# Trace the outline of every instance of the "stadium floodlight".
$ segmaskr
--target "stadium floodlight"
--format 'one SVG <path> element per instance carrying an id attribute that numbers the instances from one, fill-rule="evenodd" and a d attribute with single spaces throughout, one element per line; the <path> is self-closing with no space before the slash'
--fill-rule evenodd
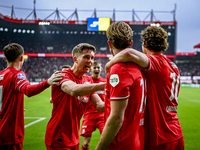
<path id="1" fill-rule="evenodd" d="M 18 29 L 18 33 L 21 33 L 21 29 Z"/>
<path id="2" fill-rule="evenodd" d="M 34 34 L 36 32 L 33 30 L 31 30 L 31 33 Z"/>
<path id="3" fill-rule="evenodd" d="M 158 23 L 151 23 L 150 26 L 153 26 L 160 27 L 160 24 Z"/>
<path id="4" fill-rule="evenodd" d="M 22 33 L 26 33 L 26 30 L 24 29 L 23 28 Z"/>
<path id="5" fill-rule="evenodd" d="M 40 22 L 37 24 L 42 25 L 50 25 L 50 22 Z"/>
<path id="6" fill-rule="evenodd" d="M 3 28 L 1 26 L 0 31 L 3 31 Z"/>
<path id="7" fill-rule="evenodd" d="M 171 32 L 166 33 L 169 35 L 167 36 L 171 36 Z"/>
<path id="8" fill-rule="evenodd" d="M 30 33 L 30 30 L 27 30 L 27 33 Z"/>
<path id="9" fill-rule="evenodd" d="M 7 32 L 8 32 L 8 28 L 5 28 L 4 31 Z"/>

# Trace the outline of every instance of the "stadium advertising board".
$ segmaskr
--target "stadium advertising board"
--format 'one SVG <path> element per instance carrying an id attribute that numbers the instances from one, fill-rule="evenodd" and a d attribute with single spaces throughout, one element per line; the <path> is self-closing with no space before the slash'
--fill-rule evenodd
<path id="1" fill-rule="evenodd" d="M 90 31 L 106 31 L 107 29 L 110 25 L 110 18 L 88 18 L 87 21 L 87 30 Z"/>

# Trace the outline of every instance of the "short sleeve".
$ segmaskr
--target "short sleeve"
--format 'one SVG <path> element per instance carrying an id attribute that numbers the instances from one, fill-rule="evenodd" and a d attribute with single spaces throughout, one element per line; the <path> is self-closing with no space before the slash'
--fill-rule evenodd
<path id="1" fill-rule="evenodd" d="M 149 60 L 149 64 L 148 68 L 144 69 L 141 69 L 146 73 L 152 72 L 151 73 L 155 72 L 159 72 L 163 69 L 161 63 L 162 65 L 162 59 L 160 59 L 160 57 L 155 56 L 157 55 L 148 55 L 147 53 L 146 57 L 147 56 Z"/>
<path id="2" fill-rule="evenodd" d="M 119 63 L 115 65 L 111 68 L 109 75 L 109 79 L 108 79 L 110 91 L 110 100 L 113 101 L 117 101 L 126 100 L 130 95 L 130 89 L 129 91 L 130 86 L 133 82 L 133 80 L 127 71 L 126 67 L 126 63 Z"/>
<path id="3" fill-rule="evenodd" d="M 16 91 L 20 91 L 21 87 L 26 84 L 30 84 L 26 77 L 26 75 L 23 71 L 19 71 L 15 76 L 14 78 L 15 80 L 15 89 Z"/>

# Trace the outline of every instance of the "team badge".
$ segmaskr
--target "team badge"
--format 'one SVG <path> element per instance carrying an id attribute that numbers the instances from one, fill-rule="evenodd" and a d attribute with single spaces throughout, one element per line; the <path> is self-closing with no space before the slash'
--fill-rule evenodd
<path id="1" fill-rule="evenodd" d="M 21 79 L 25 79 L 26 77 L 24 74 L 20 73 L 19 75 L 18 73 L 18 78 Z"/>
<path id="2" fill-rule="evenodd" d="M 110 77 L 110 83 L 114 88 L 119 82 L 119 76 L 116 74 L 112 74 Z"/>

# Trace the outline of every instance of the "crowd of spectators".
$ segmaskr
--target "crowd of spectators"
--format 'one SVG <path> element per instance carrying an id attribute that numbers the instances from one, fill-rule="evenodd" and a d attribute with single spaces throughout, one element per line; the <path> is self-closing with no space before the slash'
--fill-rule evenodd
<path id="1" fill-rule="evenodd" d="M 80 43 L 90 43 L 96 47 L 96 54 L 111 54 L 107 43 L 106 32 L 95 32 L 95 34 L 87 32 L 87 34 L 69 34 L 65 33 L 56 35 L 48 34 L 24 34 L 12 33 L 8 34 L 8 33 L 1 32 L 0 37 L 0 51 L 2 52 L 3 47 L 9 43 L 15 42 L 20 44 L 24 47 L 25 53 L 51 53 L 70 54 L 74 46 Z M 32 82 L 39 82 L 51 76 L 50 75 L 54 72 L 61 69 L 61 65 L 73 65 L 73 59 L 70 57 L 29 57 L 25 62 L 22 70 L 27 74 L 27 78 Z M 179 69 L 181 76 L 200 76 L 200 61 L 196 61 L 192 60 L 188 61 L 175 61 Z M 136 42 L 139 38 L 135 36 L 134 37 L 133 49 L 134 48 L 141 51 L 141 42 Z M 103 58 L 95 58 L 102 62 L 103 69 L 105 65 L 109 60 L 107 57 Z M 6 67 L 6 63 L 3 58 L 0 58 L 0 70 L 2 70 Z M 106 78 L 105 70 L 103 70 L 101 76 Z M 89 72 L 88 75 L 92 75 Z"/>
<path id="2" fill-rule="evenodd" d="M 40 82 L 50 77 L 52 73 L 56 71 L 60 71 L 62 66 L 65 65 L 73 65 L 73 61 L 72 57 L 28 57 L 27 61 L 26 59 L 25 61 L 22 70 L 26 73 L 27 77 L 27 79 L 31 82 Z M 6 63 L 4 59 L 2 58 L 0 58 L 0 70 L 2 70 L 6 68 Z M 94 60 L 98 60 L 102 62 L 103 70 L 105 65 L 109 60 L 108 58 L 107 58 L 97 58 Z M 102 77 L 106 78 L 106 75 L 104 69 L 101 74 Z M 90 72 L 86 75 L 91 75 L 91 72 Z"/>
<path id="3" fill-rule="evenodd" d="M 200 76 L 200 61 L 196 61 L 192 60 L 193 61 L 186 61 L 178 62 L 177 60 L 177 65 L 179 69 L 181 76 Z"/>
<path id="4" fill-rule="evenodd" d="M 22 69 L 27 75 L 27 78 L 32 82 L 40 82 L 48 78 L 52 73 L 56 71 L 61 70 L 62 65 L 73 65 L 73 59 L 70 57 L 28 57 L 28 58 L 25 62 Z M 179 69 L 181 76 L 192 76 L 190 77 L 196 76 L 200 76 L 200 61 L 196 61 L 192 60 L 190 61 L 176 61 L 176 63 Z M 101 61 L 102 62 L 103 70 L 101 74 L 102 77 L 106 78 L 106 76 L 104 68 L 105 64 L 109 61 L 109 59 L 104 57 L 98 58 L 100 57 L 94 59 Z M 0 70 L 2 70 L 6 67 L 6 63 L 4 59 L 2 58 L 0 58 Z M 87 74 L 87 75 L 91 75 L 91 72 Z"/>

